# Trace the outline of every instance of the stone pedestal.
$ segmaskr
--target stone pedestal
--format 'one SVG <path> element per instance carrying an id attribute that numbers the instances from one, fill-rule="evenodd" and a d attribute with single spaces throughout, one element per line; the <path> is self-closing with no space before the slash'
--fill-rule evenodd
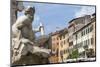
<path id="1" fill-rule="evenodd" d="M 49 62 L 47 57 L 43 57 L 41 53 L 40 55 L 33 54 L 29 52 L 27 55 L 21 56 L 21 59 L 13 63 L 13 65 L 31 65 L 44 64 L 48 64 Z"/>

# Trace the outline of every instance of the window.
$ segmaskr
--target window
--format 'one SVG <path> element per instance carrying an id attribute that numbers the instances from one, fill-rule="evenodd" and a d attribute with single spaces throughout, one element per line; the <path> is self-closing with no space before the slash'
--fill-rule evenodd
<path id="1" fill-rule="evenodd" d="M 72 46 L 73 44 L 73 42 L 71 42 L 70 41 L 69 46 Z"/>
<path id="2" fill-rule="evenodd" d="M 53 47 L 52 51 L 54 52 L 55 50 Z"/>
<path id="3" fill-rule="evenodd" d="M 86 35 L 88 33 L 88 29 L 86 29 Z"/>
<path id="4" fill-rule="evenodd" d="M 88 40 L 88 46 L 90 43 L 88 38 Z"/>
<path id="5" fill-rule="evenodd" d="M 81 33 L 81 36 L 83 36 L 83 30 Z"/>
<path id="6" fill-rule="evenodd" d="M 61 49 L 60 53 L 61 57 L 63 55 L 63 51 Z"/>
<path id="7" fill-rule="evenodd" d="M 64 50 L 64 54 L 66 54 L 66 50 Z"/>
<path id="8" fill-rule="evenodd" d="M 93 24 L 90 28 L 90 33 L 93 29 Z"/>
<path id="9" fill-rule="evenodd" d="M 91 38 L 91 45 L 93 45 L 93 38 Z"/>
<path id="10" fill-rule="evenodd" d="M 57 39 L 58 40 L 59 40 L 58 36 Z"/>
<path id="11" fill-rule="evenodd" d="M 57 44 L 58 45 L 59 45 L 58 41 Z"/>
<path id="12" fill-rule="evenodd" d="M 85 31 L 84 29 L 84 34 L 82 35 L 85 35 Z"/>
<path id="13" fill-rule="evenodd" d="M 88 28 L 88 34 L 89 32 L 89 26 Z"/>

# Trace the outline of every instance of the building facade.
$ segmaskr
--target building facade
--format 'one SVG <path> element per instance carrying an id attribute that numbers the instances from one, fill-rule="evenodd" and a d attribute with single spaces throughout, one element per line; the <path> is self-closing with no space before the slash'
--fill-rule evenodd
<path id="1" fill-rule="evenodd" d="M 52 33 L 50 34 L 50 38 L 49 42 L 50 40 L 49 44 L 50 42 L 51 55 L 49 58 L 50 63 L 58 63 L 58 59 L 59 61 L 58 56 L 59 43 L 59 32 L 58 31 L 54 33 Z"/>
<path id="2" fill-rule="evenodd" d="M 68 51 L 69 44 L 68 43 L 68 33 L 67 29 L 62 29 L 64 30 L 61 30 L 51 34 L 50 44 L 51 46 L 52 53 L 49 59 L 50 61 L 50 63 L 59 63 L 66 62 L 67 59 L 69 54 Z"/>
<path id="3" fill-rule="evenodd" d="M 66 28 L 60 31 L 61 32 L 59 36 L 60 40 L 59 38 L 59 62 L 66 62 L 68 58 L 69 54 L 68 50 L 69 46 L 68 39 L 68 30 Z"/>
<path id="4" fill-rule="evenodd" d="M 96 45 L 95 40 L 95 32 L 96 34 L 95 28 L 95 24 L 96 20 L 95 19 L 95 15 L 87 15 L 85 16 L 73 19 L 70 23 L 69 28 L 69 45 L 72 44 L 71 48 L 72 47 L 73 47 L 72 50 L 78 50 L 78 58 L 90 58 L 95 57 L 95 43 Z M 72 38 L 71 44 L 70 42 L 71 38 L 70 40 L 70 35 Z M 70 31 L 71 33 L 71 28 L 73 33 L 71 34 Z"/>

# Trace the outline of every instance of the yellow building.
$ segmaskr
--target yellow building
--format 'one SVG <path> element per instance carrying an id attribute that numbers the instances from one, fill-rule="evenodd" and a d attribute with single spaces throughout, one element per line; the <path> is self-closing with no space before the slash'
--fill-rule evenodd
<path id="1" fill-rule="evenodd" d="M 52 53 L 49 59 L 50 63 L 58 63 L 58 55 L 59 43 L 59 32 L 54 32 L 56 33 L 51 33 L 50 42 L 50 46 Z"/>
<path id="2" fill-rule="evenodd" d="M 68 55 L 69 55 L 68 50 L 69 45 L 68 44 L 68 33 L 67 29 L 62 29 L 64 30 L 61 30 L 51 34 L 50 42 L 52 53 L 52 54 L 49 59 L 50 63 L 57 63 L 66 62 Z"/>
<path id="3" fill-rule="evenodd" d="M 69 48 L 68 37 L 68 30 L 66 29 L 64 29 L 60 31 L 59 39 L 60 37 L 59 42 L 59 62 L 66 62 L 69 55 L 68 48 Z"/>

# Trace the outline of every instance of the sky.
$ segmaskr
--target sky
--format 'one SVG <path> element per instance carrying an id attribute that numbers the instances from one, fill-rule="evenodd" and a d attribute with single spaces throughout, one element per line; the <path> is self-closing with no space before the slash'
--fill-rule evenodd
<path id="1" fill-rule="evenodd" d="M 94 13 L 95 11 L 95 6 L 87 6 L 79 5 L 65 4 L 61 4 L 47 3 L 38 3 L 34 2 L 36 3 L 32 2 L 23 2 L 24 7 L 31 6 L 33 7 L 34 6 L 36 11 L 35 14 L 34 20 L 32 26 L 34 27 L 32 28 L 37 28 L 40 24 L 41 22 L 44 26 L 45 32 L 46 35 L 52 32 L 56 32 L 54 31 L 59 30 L 66 28 L 67 28 L 68 24 L 69 21 L 75 18 L 80 17 L 86 15 L 90 15 Z M 23 13 L 23 12 L 18 12 L 18 17 L 24 14 Z M 40 35 L 40 33 L 35 34 L 38 35 Z"/>

